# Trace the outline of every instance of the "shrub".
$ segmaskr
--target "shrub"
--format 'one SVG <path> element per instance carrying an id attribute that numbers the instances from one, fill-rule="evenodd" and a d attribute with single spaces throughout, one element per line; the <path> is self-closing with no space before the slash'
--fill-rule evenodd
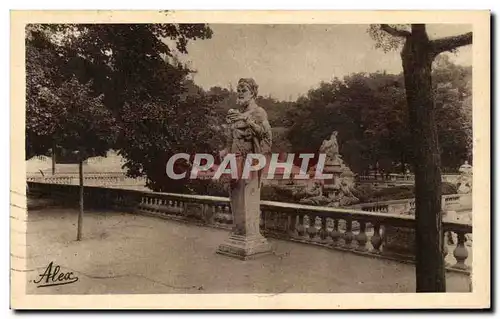
<path id="1" fill-rule="evenodd" d="M 261 189 L 261 200 L 274 201 L 282 201 L 282 197 L 277 191 L 276 187 L 275 187 L 272 185 L 263 185 Z"/>
<path id="2" fill-rule="evenodd" d="M 362 185 L 363 186 L 358 187 L 354 193 L 360 200 L 361 203 L 378 202 L 383 201 L 403 199 L 414 198 L 415 196 L 414 189 L 414 185 L 405 185 L 393 187 L 385 188 L 378 190 Z M 457 188 L 454 184 L 447 182 L 443 182 L 441 187 L 442 195 L 448 195 L 457 193 Z"/>
<path id="3" fill-rule="evenodd" d="M 447 195 L 456 194 L 458 193 L 458 189 L 457 185 L 449 182 L 443 182 L 442 185 L 442 195 Z"/>
<path id="4" fill-rule="evenodd" d="M 227 185 L 221 181 L 208 179 L 208 180 L 195 179 L 189 181 L 186 185 L 186 193 L 191 194 L 204 195 L 213 196 L 228 197 L 229 195 L 228 185 Z"/>
<path id="5" fill-rule="evenodd" d="M 361 203 L 365 203 L 370 201 L 376 191 L 376 189 L 370 184 L 361 184 L 353 190 L 353 195 L 357 197 L 360 201 Z"/>

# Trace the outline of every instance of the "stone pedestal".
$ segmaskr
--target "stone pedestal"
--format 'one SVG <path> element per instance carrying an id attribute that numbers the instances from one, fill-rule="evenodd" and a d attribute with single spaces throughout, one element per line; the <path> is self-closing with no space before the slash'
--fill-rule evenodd
<path id="1" fill-rule="evenodd" d="M 340 184 L 341 164 L 337 159 L 333 160 L 329 160 L 325 163 L 324 170 L 324 174 L 332 174 L 334 178 L 324 180 L 323 191 L 324 196 L 329 197 L 335 196 L 336 192 L 340 189 Z"/>
<path id="2" fill-rule="evenodd" d="M 266 238 L 261 235 L 259 227 L 260 221 L 260 191 L 259 182 L 256 176 L 246 180 L 243 179 L 232 181 L 230 194 L 231 208 L 233 215 L 234 224 L 233 229 L 228 239 L 218 247 L 217 253 L 244 260 L 254 258 L 261 255 L 269 253 L 272 251 L 271 247 Z"/>
<path id="3" fill-rule="evenodd" d="M 264 255 L 266 255 L 272 252 L 272 249 L 270 245 L 267 241 L 265 237 L 261 236 L 250 237 L 246 236 L 238 235 L 232 232 L 227 240 L 222 244 L 218 248 L 217 253 L 231 257 L 237 258 L 243 260 L 252 259 Z"/>

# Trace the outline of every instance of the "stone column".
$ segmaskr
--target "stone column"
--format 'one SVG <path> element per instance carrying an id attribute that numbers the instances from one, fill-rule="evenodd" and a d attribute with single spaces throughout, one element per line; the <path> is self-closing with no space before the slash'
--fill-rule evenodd
<path id="1" fill-rule="evenodd" d="M 233 229 L 228 239 L 218 247 L 217 253 L 233 257 L 244 260 L 253 258 L 272 252 L 271 247 L 264 236 L 260 234 L 260 194 L 259 179 L 255 178 L 235 180 L 231 182 L 230 199 L 231 208 L 233 216 Z"/>

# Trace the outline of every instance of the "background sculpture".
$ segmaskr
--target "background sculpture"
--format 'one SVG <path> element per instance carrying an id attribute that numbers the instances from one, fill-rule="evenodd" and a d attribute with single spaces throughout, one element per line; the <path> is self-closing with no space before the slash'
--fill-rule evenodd
<path id="1" fill-rule="evenodd" d="M 339 151 L 338 136 L 338 132 L 334 130 L 329 139 L 324 140 L 319 150 L 320 154 L 326 154 L 324 173 L 333 174 L 333 179 L 323 181 L 325 182 L 315 184 L 314 191 L 317 187 L 321 187 L 321 191 L 317 192 L 309 192 L 310 197 L 301 199 L 300 203 L 304 204 L 322 206 L 330 206 L 335 207 L 352 205 L 358 203 L 359 199 L 353 194 L 355 187 L 354 175 L 350 169 L 343 161 Z"/>

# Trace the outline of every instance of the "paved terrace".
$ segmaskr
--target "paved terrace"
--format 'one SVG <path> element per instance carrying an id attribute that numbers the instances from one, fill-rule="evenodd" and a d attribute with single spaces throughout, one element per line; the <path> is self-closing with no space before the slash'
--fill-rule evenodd
<path id="1" fill-rule="evenodd" d="M 28 276 L 27 290 L 28 294 L 98 294 L 207 293 L 372 293 L 415 292 L 414 265 L 370 257 L 292 242 L 270 239 L 275 253 L 255 260 L 243 261 L 216 254 L 216 247 L 229 235 L 226 230 L 198 226 L 146 216 L 110 211 L 86 211 L 84 219 L 84 239 L 80 242 L 75 241 L 78 210 L 52 207 L 29 211 L 27 233 L 27 262 Z M 72 271 L 80 279 L 73 284 L 39 288 L 31 281 L 37 280 L 51 261 L 60 266 L 62 272 Z M 449 292 L 466 292 L 468 288 L 468 279 L 466 275 L 447 271 L 447 287 Z"/>

